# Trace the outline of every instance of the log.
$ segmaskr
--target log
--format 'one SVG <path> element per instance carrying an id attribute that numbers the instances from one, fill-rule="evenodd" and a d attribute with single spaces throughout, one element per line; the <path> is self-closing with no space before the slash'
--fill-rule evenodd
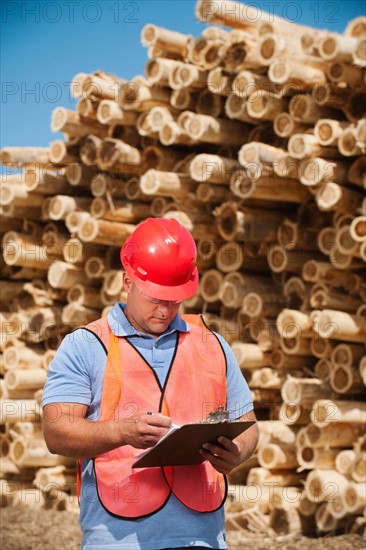
<path id="1" fill-rule="evenodd" d="M 248 99 L 247 110 L 248 114 L 253 118 L 257 119 L 273 121 L 274 119 L 280 111 L 287 111 L 288 101 L 279 95 L 262 89 L 250 95 Z"/>
<path id="2" fill-rule="evenodd" d="M 51 265 L 49 269 L 47 278 L 50 285 L 54 288 L 67 289 L 77 283 L 82 283 L 84 280 L 84 271 L 80 267 L 60 261 L 56 261 Z"/>
<path id="3" fill-rule="evenodd" d="M 312 341 L 306 338 L 286 338 L 281 340 L 280 344 L 282 350 L 286 355 L 303 356 L 307 356 L 310 354 L 314 355 L 312 351 L 311 344 Z"/>
<path id="4" fill-rule="evenodd" d="M 77 283 L 68 289 L 67 295 L 67 299 L 69 303 L 75 302 L 81 305 L 91 308 L 98 309 L 102 309 L 103 305 L 100 299 L 99 292 L 97 289 L 90 287 L 80 283 Z"/>
<path id="5" fill-rule="evenodd" d="M 326 76 L 324 72 L 321 68 L 313 66 L 301 60 L 289 59 L 285 57 L 276 57 L 276 47 L 268 59 L 267 63 L 270 63 L 268 74 L 270 81 L 276 84 L 285 84 L 288 86 L 293 86 L 297 89 L 306 90 L 312 90 L 315 82 L 319 85 L 327 82 Z M 268 44 L 265 43 L 272 39 L 274 45 L 278 42 L 278 38 L 273 36 L 267 38 L 262 44 L 262 48 Z"/>
<path id="6" fill-rule="evenodd" d="M 103 250 L 99 247 L 91 244 L 86 245 L 77 238 L 75 237 L 68 239 L 62 248 L 63 258 L 66 263 L 73 264 L 79 266 L 83 266 L 89 257 L 93 257 L 98 254 L 102 254 Z"/>
<path id="7" fill-rule="evenodd" d="M 321 157 L 338 158 L 340 155 L 338 148 L 329 146 L 325 147 L 319 144 L 318 139 L 314 135 L 306 134 L 295 134 L 290 137 L 288 144 L 288 151 L 290 155 L 296 159 L 303 159 L 309 157 Z"/>
<path id="8" fill-rule="evenodd" d="M 248 134 L 248 128 L 240 122 L 217 118 L 208 115 L 196 114 L 192 114 L 190 118 L 185 125 L 186 132 L 191 139 L 211 143 L 222 143 L 223 141 L 228 145 L 241 145 Z"/>
<path id="9" fill-rule="evenodd" d="M 196 187 L 196 183 L 192 180 L 188 174 L 182 174 L 171 172 L 165 172 L 154 170 L 148 170 L 140 179 L 140 185 L 142 192 L 148 195 L 159 195 L 171 197 L 184 197 L 189 193 L 193 192 Z"/>
<path id="10" fill-rule="evenodd" d="M 270 362 L 269 355 L 264 352 L 257 344 L 246 343 L 242 342 L 234 342 L 232 346 L 234 353 L 239 365 L 243 369 L 256 369 L 254 368 L 269 366 Z"/>
<path id="11" fill-rule="evenodd" d="M 248 123 L 252 125 L 257 125 L 261 122 L 256 118 L 251 117 L 247 111 L 248 99 L 239 97 L 237 95 L 231 94 L 227 99 L 224 107 L 225 113 L 229 118 Z"/>
<path id="12" fill-rule="evenodd" d="M 208 89 L 201 91 L 198 96 L 196 106 L 196 111 L 198 114 L 211 116 L 214 117 L 219 117 L 222 113 L 224 105 L 222 98 L 220 96 L 212 94 Z"/>
<path id="13" fill-rule="evenodd" d="M 109 196 L 115 198 L 121 198 L 125 197 L 125 193 L 126 181 L 120 178 L 111 175 L 106 173 L 100 172 L 91 180 L 90 188 L 91 192 L 94 197 L 98 197 Z"/>
<path id="14" fill-rule="evenodd" d="M 301 161 L 300 166 L 300 180 L 302 184 L 309 186 L 314 186 L 322 184 L 326 182 L 335 182 L 341 184 L 347 181 L 347 175 L 349 167 L 348 164 L 341 161 L 334 162 L 334 161 L 327 160 L 317 157 L 312 158 Z"/>
<path id="15" fill-rule="evenodd" d="M 295 273 L 302 273 L 303 265 L 313 257 L 313 252 L 299 249 L 287 249 L 279 245 L 274 245 L 269 249 L 267 257 L 268 263 L 272 271 L 276 273 L 286 272 Z"/>
<path id="16" fill-rule="evenodd" d="M 88 212 L 78 211 L 75 211 L 68 213 L 65 218 L 65 224 L 71 235 L 76 234 L 83 222 L 90 218 L 90 213 Z"/>
<path id="17" fill-rule="evenodd" d="M 212 94 L 216 94 L 224 96 L 228 96 L 232 93 L 233 89 L 233 84 L 235 73 L 231 73 L 225 70 L 223 67 L 220 66 L 213 69 L 208 73 L 207 78 L 207 88 Z"/>
<path id="18" fill-rule="evenodd" d="M 288 309 L 295 309 L 296 307 L 301 311 L 306 311 L 310 309 L 309 298 L 310 300 L 310 285 L 304 282 L 301 278 L 296 276 L 292 276 L 284 283 L 283 288 L 283 293 L 285 297 Z M 288 348 L 293 347 L 298 348 L 294 341 L 284 345 Z"/>
<path id="19" fill-rule="evenodd" d="M 49 154 L 49 148 L 45 147 L 7 147 L 0 150 L 0 161 L 3 165 L 16 167 L 29 166 L 29 165 L 33 166 L 48 165 L 50 161 Z"/>
<path id="20" fill-rule="evenodd" d="M 347 485 L 348 481 L 345 476 L 334 470 L 325 470 L 315 469 L 308 474 L 305 484 L 304 489 L 306 497 L 312 502 L 330 502 L 336 493 L 335 489 L 339 492 L 343 491 Z"/>
<path id="21" fill-rule="evenodd" d="M 37 238 L 29 236 L 23 233 L 18 233 L 14 231 L 8 231 L 3 237 L 2 243 L 3 247 L 3 255 L 5 263 L 12 266 L 16 265 L 25 267 L 45 270 L 49 268 L 52 263 L 52 259 L 49 259 L 41 241 Z"/>
<path id="22" fill-rule="evenodd" d="M 252 255 L 249 247 L 241 245 L 239 243 L 232 241 L 233 242 L 228 242 L 222 245 L 218 251 L 216 258 L 216 267 L 225 273 L 228 273 L 242 269 L 245 271 L 265 273 L 268 271 L 268 265 L 263 256 L 258 255 L 258 252 Z"/>
<path id="23" fill-rule="evenodd" d="M 113 222 L 97 219 L 91 217 L 84 221 L 78 231 L 78 237 L 83 241 L 88 242 L 92 242 L 104 245 L 113 246 L 119 246 L 131 235 L 135 228 L 134 225 L 126 223 Z"/>
<path id="24" fill-rule="evenodd" d="M 276 389 L 280 389 L 284 383 L 290 371 L 284 370 L 276 370 L 269 367 L 264 367 L 251 372 L 250 383 L 251 387 L 265 388 Z M 293 371 L 295 376 L 297 374 L 301 375 L 301 370 L 297 371 Z"/>
<path id="25" fill-rule="evenodd" d="M 240 242 L 244 241 L 251 244 L 271 242 L 275 239 L 278 227 L 282 219 L 282 214 L 259 209 L 239 207 L 234 201 L 222 203 L 214 212 L 216 219 L 216 223 L 219 234 L 227 241 L 236 241 Z M 254 251 L 258 260 L 267 252 L 262 248 L 254 247 Z M 257 222 L 259 216 L 264 222 L 259 226 Z"/>
<path id="26" fill-rule="evenodd" d="M 88 279 L 96 279 L 101 278 L 108 267 L 107 262 L 103 259 L 97 256 L 95 257 L 93 256 L 87 260 L 84 267 L 85 273 Z"/>
<path id="27" fill-rule="evenodd" d="M 46 445 L 46 442 L 41 439 L 17 438 L 11 443 L 10 450 L 10 458 L 17 466 L 21 468 L 45 466 L 54 466 L 63 462 L 63 457 L 56 455 L 50 453 Z"/>
<path id="28" fill-rule="evenodd" d="M 59 173 L 43 167 L 35 166 L 33 169 L 29 168 L 25 171 L 24 178 L 24 185 L 29 192 L 35 192 L 43 195 L 66 194 L 70 191 L 70 186 L 64 173 Z"/>
<path id="29" fill-rule="evenodd" d="M 225 48 L 221 40 L 222 39 L 210 40 L 201 35 L 200 37 L 196 38 L 190 37 L 188 45 L 188 61 L 201 68 L 208 71 L 219 65 L 225 53 Z"/>
<path id="30" fill-rule="evenodd" d="M 94 73 L 87 75 L 82 80 L 82 91 L 86 97 L 111 99 L 116 100 L 118 87 L 124 84 L 126 81 L 117 77 L 114 75 L 106 73 L 102 71 L 95 71 Z"/>
<path id="31" fill-rule="evenodd" d="M 351 366 L 358 363 L 364 355 L 365 351 L 364 346 L 360 344 L 346 344 L 342 343 L 336 345 L 333 349 L 331 355 L 331 359 L 333 364 L 337 366 L 339 365 L 346 366 Z"/>
<path id="32" fill-rule="evenodd" d="M 95 176 L 96 172 L 94 167 L 90 166 L 86 166 L 78 162 L 74 162 L 66 165 L 65 172 L 66 178 L 70 185 L 76 187 L 85 188 L 89 189 L 91 180 Z"/>
<path id="33" fill-rule="evenodd" d="M 347 514 L 362 514 L 364 506 L 366 501 L 365 492 L 365 483 L 357 483 L 350 481 L 344 491 L 344 502 Z"/>
<path id="34" fill-rule="evenodd" d="M 356 453 L 356 457 L 352 464 L 351 473 L 352 479 L 358 483 L 366 483 L 366 454 L 363 450 L 363 452 Z"/>
<path id="35" fill-rule="evenodd" d="M 348 422 L 354 424 L 361 424 L 365 422 L 366 416 L 366 406 L 363 402 L 357 401 L 322 400 L 318 400 L 314 404 L 311 414 L 311 419 L 314 424 L 321 428 L 326 426 L 330 423 Z"/>
<path id="36" fill-rule="evenodd" d="M 361 155 L 366 151 L 362 144 L 358 139 L 357 133 L 355 127 L 352 126 L 344 129 L 338 140 L 338 148 L 340 152 L 343 156 L 349 157 Z"/>
<path id="37" fill-rule="evenodd" d="M 80 303 L 76 302 L 71 302 L 63 308 L 62 315 L 62 322 L 67 325 L 72 325 L 73 328 L 75 328 L 86 325 L 98 318 L 99 310 L 86 307 Z"/>
<path id="38" fill-rule="evenodd" d="M 35 390 L 43 386 L 46 380 L 46 373 L 44 369 L 40 368 L 36 369 L 32 368 L 26 369 L 17 369 L 15 368 L 6 372 L 5 377 L 5 381 L 7 386 L 9 390 Z"/>
<path id="39" fill-rule="evenodd" d="M 265 76 L 257 73 L 246 70 L 243 70 L 236 74 L 234 73 L 235 77 L 232 83 L 232 92 L 236 95 L 241 98 L 248 98 L 252 94 L 259 89 L 265 89 L 269 90 L 271 86 L 270 80 Z"/>
<path id="40" fill-rule="evenodd" d="M 231 308 L 240 308 L 247 293 L 253 291 L 259 294 L 264 294 L 269 291 L 273 291 L 275 287 L 271 281 L 265 277 L 245 274 L 234 271 L 225 275 L 220 292 L 220 299 L 225 306 Z"/>
<path id="41" fill-rule="evenodd" d="M 35 367 L 42 367 L 42 349 L 38 348 L 33 349 L 27 346 L 12 346 L 6 348 L 3 353 L 3 363 L 5 371 L 9 371 L 15 369 L 31 369 Z M 8 389 L 14 389 L 12 388 L 8 386 Z"/>
<path id="42" fill-rule="evenodd" d="M 299 465 L 296 457 L 296 453 L 293 445 L 282 443 L 281 446 L 273 443 L 269 443 L 259 447 L 258 452 L 258 460 L 261 467 L 274 470 L 285 470 L 295 468 Z"/>
<path id="43" fill-rule="evenodd" d="M 354 241 L 362 243 L 365 239 L 366 235 L 366 216 L 356 216 L 352 221 L 350 225 L 350 234 Z"/>
<path id="44" fill-rule="evenodd" d="M 291 376 L 285 381 L 281 391 L 281 395 L 284 402 L 296 403 L 305 407 L 311 406 L 316 399 L 323 399 L 329 396 L 329 389 L 321 380 L 314 378 L 305 378 L 297 379 Z"/>
<path id="45" fill-rule="evenodd" d="M 182 130 L 176 122 L 172 121 L 164 124 L 164 125 L 159 132 L 159 139 L 162 144 L 166 146 L 175 145 L 185 145 L 185 146 L 194 144 L 195 140 L 188 136 L 186 132 Z"/>
<path id="46" fill-rule="evenodd" d="M 350 449 L 346 449 L 338 452 L 335 458 L 335 466 L 338 472 L 344 475 L 349 475 L 351 471 L 351 467 L 356 455 L 355 451 Z"/>
<path id="47" fill-rule="evenodd" d="M 302 227 L 297 223 L 286 217 L 278 228 L 277 234 L 277 238 L 279 245 L 288 250 L 295 248 L 306 250 L 314 250 L 314 241 L 316 233 L 310 229 Z"/>
<path id="48" fill-rule="evenodd" d="M 88 122 L 82 121 L 78 113 L 67 109 L 63 107 L 57 107 L 52 111 L 51 122 L 51 130 L 54 132 L 63 132 L 79 138 L 87 136 L 89 133 L 100 137 L 106 136 L 106 128 L 97 122 L 88 120 Z M 51 156 L 49 160 L 52 160 Z"/>
<path id="49" fill-rule="evenodd" d="M 7 399 L 2 399 L 0 402 L 0 423 L 3 424 L 7 423 L 12 424 L 24 421 L 25 419 L 30 422 L 41 422 L 41 413 L 42 413 L 40 405 L 33 399 L 23 399 L 19 400 Z"/>
<path id="50" fill-rule="evenodd" d="M 154 169 L 166 171 L 180 171 L 184 172 L 186 171 L 184 167 L 185 163 L 185 153 L 179 149 L 159 147 L 151 145 L 146 147 L 142 153 L 142 164 L 143 170 Z"/>
<path id="51" fill-rule="evenodd" d="M 148 205 L 141 203 L 142 204 L 137 203 L 133 204 L 121 201 L 111 201 L 111 208 L 106 200 L 98 197 L 93 200 L 90 207 L 91 216 L 97 219 L 101 218 L 105 220 L 121 222 L 137 222 L 149 217 L 150 209 Z"/>
<path id="52" fill-rule="evenodd" d="M 297 447 L 296 452 L 297 459 L 301 470 L 308 470 L 312 469 L 327 470 L 334 469 L 335 465 L 335 460 L 339 449 L 315 449 L 311 447 Z"/>
<path id="53" fill-rule="evenodd" d="M 155 106 L 168 106 L 170 97 L 167 89 L 156 86 L 150 86 L 145 79 L 138 77 L 135 78 L 121 87 L 119 91 L 119 104 L 124 110 L 142 112 L 150 109 Z"/>
<path id="54" fill-rule="evenodd" d="M 141 160 L 141 155 L 139 150 L 117 139 L 106 138 L 98 149 L 97 152 L 97 163 L 101 170 L 110 171 L 116 173 L 138 175 L 141 170 L 140 166 Z"/>
<path id="55" fill-rule="evenodd" d="M 296 181 L 292 182 L 273 174 L 269 176 L 250 177 L 247 169 L 243 168 L 233 174 L 230 181 L 230 188 L 233 193 L 242 199 L 254 199 L 285 202 L 303 203 L 309 196 L 307 190 Z"/>
<path id="56" fill-rule="evenodd" d="M 190 110 L 194 109 L 195 103 L 195 98 L 189 90 L 185 89 L 178 90 L 173 90 L 170 97 L 170 104 L 174 109 L 181 110 Z"/>
<path id="57" fill-rule="evenodd" d="M 277 326 L 282 338 L 288 338 L 311 337 L 312 335 L 312 326 L 310 317 L 305 313 L 300 312 L 296 310 L 284 309 L 279 315 L 276 322 Z"/>
<path id="58" fill-rule="evenodd" d="M 349 125 L 349 123 L 331 119 L 321 119 L 316 122 L 314 129 L 314 135 L 318 138 L 320 145 L 325 146 L 336 145 L 339 139 L 343 132 Z"/>
<path id="59" fill-rule="evenodd" d="M 308 128 L 306 125 L 294 120 L 293 116 L 286 112 L 279 112 L 273 120 L 273 129 L 276 135 L 282 138 L 286 138 L 299 133 L 304 133 Z"/>
<path id="60" fill-rule="evenodd" d="M 366 335 L 366 326 L 365 321 L 362 317 L 339 311 L 325 309 L 319 313 L 318 319 L 314 319 L 313 329 L 320 337 L 346 341 L 363 343 Z"/>
<path id="61" fill-rule="evenodd" d="M 217 155 L 199 154 L 194 156 L 189 165 L 189 172 L 192 179 L 199 182 L 206 182 L 212 184 L 222 184 L 229 183 L 230 179 L 232 173 L 239 168 L 239 164 L 235 159 L 231 159 Z"/>
<path id="62" fill-rule="evenodd" d="M 111 269 L 106 272 L 104 276 L 103 289 L 109 296 L 114 296 L 120 293 L 123 289 L 121 271 Z"/>
<path id="63" fill-rule="evenodd" d="M 327 533 L 336 530 L 339 524 L 339 519 L 335 518 L 330 507 L 330 504 L 326 503 L 322 503 L 318 508 L 315 514 L 316 527 L 319 532 L 323 532 Z"/>
<path id="64" fill-rule="evenodd" d="M 112 125 L 135 126 L 137 119 L 137 113 L 129 111 L 125 111 L 114 101 L 105 99 L 100 102 L 98 106 L 97 113 L 97 119 L 101 124 Z"/>
<path id="65" fill-rule="evenodd" d="M 332 83 L 322 83 L 313 88 L 312 93 L 312 97 L 316 103 L 320 106 L 324 106 L 336 109 L 342 109 L 349 96 L 350 90 L 349 86 L 341 87 L 336 84 Z"/>
<path id="66" fill-rule="evenodd" d="M 302 271 L 302 276 L 304 280 L 316 283 L 323 283 L 328 284 L 333 287 L 344 286 L 350 274 L 337 269 L 330 263 L 326 262 L 321 262 L 314 260 L 308 260 L 304 265 Z"/>
<path id="67" fill-rule="evenodd" d="M 315 285 L 312 291 L 310 301 L 310 305 L 315 309 L 325 309 L 325 308 L 338 310 L 341 309 L 345 312 L 354 313 L 361 304 L 361 300 L 357 298 L 340 292 L 336 292 L 334 289 L 330 289 L 323 285 Z"/>
<path id="68" fill-rule="evenodd" d="M 50 143 L 50 151 L 49 155 L 50 157 L 50 161 L 57 166 L 64 166 L 72 163 L 76 163 L 79 159 L 78 154 L 77 147 L 68 145 L 64 141 L 60 140 L 56 140 Z"/>
<path id="69" fill-rule="evenodd" d="M 58 490 L 69 491 L 73 488 L 75 480 L 75 472 L 73 468 L 68 468 L 64 465 L 59 465 L 57 466 L 42 468 L 38 469 L 35 478 L 35 482 L 39 488 L 40 487 L 43 492 L 51 492 L 56 486 Z M 73 464 L 70 462 L 70 466 Z"/>
<path id="70" fill-rule="evenodd" d="M 205 271 L 200 281 L 199 292 L 205 302 L 209 303 L 213 303 L 219 300 L 220 296 L 220 292 L 223 282 L 224 278 L 222 274 L 219 270 L 213 269 Z"/>
<path id="71" fill-rule="evenodd" d="M 80 211 L 85 212 L 89 210 L 91 202 L 90 198 L 82 197 L 72 197 L 64 195 L 55 195 L 51 200 L 48 211 L 50 219 L 56 220 L 65 219 L 68 213 L 75 211 Z"/>
<path id="72" fill-rule="evenodd" d="M 258 142 L 253 141 L 253 142 L 242 145 L 239 151 L 238 155 L 238 159 L 241 165 L 244 167 L 249 163 L 274 163 L 279 160 L 286 155 L 286 151 L 279 147 L 274 147 L 270 145 Z"/>
<path id="73" fill-rule="evenodd" d="M 266 295 L 262 296 L 254 292 L 249 292 L 242 301 L 241 312 L 247 315 L 251 318 L 255 318 L 260 316 L 264 316 L 272 318 L 277 316 L 285 304 L 283 296 L 279 295 L 278 292 L 266 293 Z"/>
<path id="74" fill-rule="evenodd" d="M 365 357 L 366 356 L 362 357 L 359 363 L 359 371 L 364 385 L 366 386 L 366 361 Z"/>
<path id="75" fill-rule="evenodd" d="M 273 484 L 280 487 L 290 487 L 294 486 L 297 487 L 301 486 L 301 482 L 305 477 L 303 473 L 299 473 L 290 470 L 286 471 L 282 470 L 278 472 L 279 471 L 271 471 L 264 468 L 258 467 L 260 468 L 252 468 L 248 474 L 247 483 L 249 485 L 258 485 L 262 486 L 264 483 L 268 485 Z"/>
<path id="76" fill-rule="evenodd" d="M 187 43 L 189 36 L 184 34 L 150 24 L 144 26 L 141 32 L 141 42 L 146 47 L 157 46 L 169 52 L 176 53 L 185 58 L 187 51 Z"/>
<path id="77" fill-rule="evenodd" d="M 324 36 L 320 41 L 318 45 L 318 50 L 320 55 L 324 60 L 329 61 L 345 62 L 348 63 L 354 59 L 353 56 L 357 47 L 357 39 L 329 33 Z"/>
<path id="78" fill-rule="evenodd" d="M 331 82 L 340 83 L 345 83 L 351 86 L 356 86 L 362 82 L 363 77 L 363 73 L 361 68 L 354 66 L 350 64 L 336 61 L 328 65 L 327 76 Z"/>

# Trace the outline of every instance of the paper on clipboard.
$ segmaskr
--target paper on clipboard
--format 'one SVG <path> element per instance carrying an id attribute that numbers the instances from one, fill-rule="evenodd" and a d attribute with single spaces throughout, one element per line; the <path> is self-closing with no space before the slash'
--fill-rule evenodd
<path id="1" fill-rule="evenodd" d="M 204 461 L 199 451 L 204 443 L 210 443 L 217 444 L 217 437 L 224 436 L 230 439 L 234 439 L 252 425 L 254 421 L 226 421 L 224 422 L 204 422 L 192 423 L 181 426 L 173 426 L 169 432 L 159 440 L 157 444 L 140 455 L 132 465 L 133 468 L 198 464 Z"/>

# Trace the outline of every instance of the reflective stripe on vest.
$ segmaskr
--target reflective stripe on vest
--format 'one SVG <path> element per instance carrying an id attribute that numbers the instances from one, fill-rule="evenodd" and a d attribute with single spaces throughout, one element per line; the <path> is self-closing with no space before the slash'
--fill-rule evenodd
<path id="1" fill-rule="evenodd" d="M 134 416 L 149 411 L 158 411 L 171 417 L 173 423 L 182 424 L 206 419 L 207 413 L 220 406 L 226 406 L 226 357 L 216 336 L 202 324 L 201 317 L 194 315 L 181 316 L 189 324 L 190 332 L 177 334 L 176 347 L 163 389 L 154 371 L 129 341 L 127 337 L 117 337 L 111 333 L 107 320 L 103 318 L 85 327 L 99 336 L 108 351 L 103 384 L 100 421 L 112 420 L 127 422 Z M 172 492 L 187 507 L 198 512 L 212 512 L 221 507 L 225 501 L 227 486 L 225 477 L 214 469 L 208 461 L 198 465 L 132 469 L 131 465 L 142 451 L 129 445 L 124 445 L 96 457 L 94 463 L 98 494 L 102 504 L 110 513 L 127 518 L 138 518 L 154 513 L 164 506 Z"/>

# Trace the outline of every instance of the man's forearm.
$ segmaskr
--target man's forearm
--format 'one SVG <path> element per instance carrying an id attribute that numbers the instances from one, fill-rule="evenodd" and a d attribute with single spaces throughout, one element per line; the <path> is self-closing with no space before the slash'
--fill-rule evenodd
<path id="1" fill-rule="evenodd" d="M 55 403 L 44 406 L 43 425 L 44 435 L 48 447 L 51 452 L 65 456 L 79 458 L 89 458 L 94 457 L 124 445 L 130 445 L 138 449 L 144 449 L 154 446 L 159 439 L 168 431 L 171 425 L 171 418 L 159 413 L 152 415 L 147 413 L 101 421 L 92 421 L 85 418 L 88 406 L 74 403 Z"/>
<path id="2" fill-rule="evenodd" d="M 44 425 L 44 433 L 49 450 L 53 453 L 76 458 L 90 458 L 106 452 L 124 444 L 120 434 L 120 430 L 117 429 L 117 423 L 112 420 L 100 422 L 94 422 L 84 418 L 72 417 L 68 417 L 63 414 L 57 426 L 57 420 L 52 424 L 48 423 Z"/>
<path id="3" fill-rule="evenodd" d="M 258 428 L 256 423 L 249 428 L 235 440 L 239 444 L 240 448 L 240 452 L 241 462 L 245 461 L 251 457 L 255 450 L 258 442 Z"/>

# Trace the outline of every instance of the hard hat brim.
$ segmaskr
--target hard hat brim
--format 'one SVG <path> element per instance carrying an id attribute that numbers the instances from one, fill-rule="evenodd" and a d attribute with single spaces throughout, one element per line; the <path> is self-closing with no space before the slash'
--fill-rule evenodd
<path id="1" fill-rule="evenodd" d="M 199 278 L 197 266 L 194 268 L 191 279 L 186 283 L 176 286 L 172 286 L 160 285 L 147 280 L 143 280 L 136 275 L 131 266 L 127 264 L 125 270 L 133 282 L 147 295 L 153 298 L 169 301 L 182 301 L 191 297 L 194 296 L 198 288 Z"/>

